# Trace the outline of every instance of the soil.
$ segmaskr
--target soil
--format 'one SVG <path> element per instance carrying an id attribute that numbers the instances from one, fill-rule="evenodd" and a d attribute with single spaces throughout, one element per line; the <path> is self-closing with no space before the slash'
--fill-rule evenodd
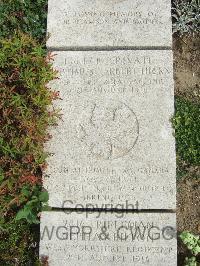
<path id="1" fill-rule="evenodd" d="M 188 100 L 194 102 L 200 103 L 200 36 L 195 36 L 181 37 L 175 36 L 173 41 L 174 59 L 174 68 L 175 90 L 175 96 L 183 97 Z M 186 166 L 184 170 L 188 173 L 183 177 L 177 180 L 177 222 L 178 232 L 186 231 L 186 230 L 198 235 L 200 234 L 200 165 L 196 167 L 190 166 Z M 184 266 L 184 258 L 189 255 L 190 255 L 179 239 L 178 248 L 178 266 Z"/>
<path id="2" fill-rule="evenodd" d="M 200 102 L 200 36 L 194 36 L 187 36 L 181 37 L 175 35 L 173 43 L 174 57 L 174 65 L 175 73 L 174 71 L 175 87 L 175 95 L 183 97 L 191 101 Z"/>

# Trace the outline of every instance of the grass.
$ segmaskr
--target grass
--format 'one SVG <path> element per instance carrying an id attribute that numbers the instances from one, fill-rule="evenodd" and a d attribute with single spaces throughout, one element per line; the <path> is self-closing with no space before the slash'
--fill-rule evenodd
<path id="1" fill-rule="evenodd" d="M 176 113 L 173 122 L 176 132 L 177 153 L 178 153 L 182 160 L 187 162 L 190 164 L 195 165 L 199 165 L 200 163 L 200 148 L 199 150 L 200 144 L 200 104 L 198 104 L 192 103 L 184 99 L 178 98 L 176 98 L 175 106 L 176 108 Z"/>

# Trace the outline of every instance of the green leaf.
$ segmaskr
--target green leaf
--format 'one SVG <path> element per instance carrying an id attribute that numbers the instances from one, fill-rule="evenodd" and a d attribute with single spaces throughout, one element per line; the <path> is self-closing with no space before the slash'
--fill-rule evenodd
<path id="1" fill-rule="evenodd" d="M 21 211 L 20 209 L 17 214 L 15 219 L 17 220 L 15 221 L 23 220 L 21 219 L 26 219 L 27 220 L 29 213 L 30 215 L 30 210 L 29 209 L 24 207 Z"/>
<path id="2" fill-rule="evenodd" d="M 42 191 L 44 192 L 41 192 L 39 196 L 39 200 L 42 202 L 48 202 L 49 198 L 49 195 L 47 191 Z"/>
<path id="3" fill-rule="evenodd" d="M 44 211 L 51 211 L 52 209 L 53 208 L 47 205 L 43 205 L 41 210 Z"/>

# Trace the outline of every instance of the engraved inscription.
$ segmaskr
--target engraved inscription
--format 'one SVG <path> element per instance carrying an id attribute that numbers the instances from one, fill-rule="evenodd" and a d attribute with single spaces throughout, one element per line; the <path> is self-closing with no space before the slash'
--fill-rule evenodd
<path id="1" fill-rule="evenodd" d="M 134 206 L 139 202 L 139 209 L 174 209 L 176 197 L 175 178 L 175 148 L 170 119 L 174 111 L 173 94 L 172 51 L 120 50 L 114 51 L 57 51 L 54 66 L 59 73 L 59 79 L 53 82 L 52 90 L 59 90 L 61 100 L 55 101 L 55 108 L 61 108 L 62 117 L 57 126 L 50 131 L 52 138 L 47 147 L 52 156 L 48 157 L 48 167 L 45 171 L 45 187 L 49 192 L 49 206 L 62 208 L 63 201 L 71 200 L 65 206 L 73 208 L 79 204 L 85 205 L 90 204 L 98 208 L 104 209 L 111 205 L 115 206 L 127 201 Z M 162 197 L 162 202 L 156 199 Z"/>
<path id="2" fill-rule="evenodd" d="M 77 11 L 71 12 L 65 10 L 61 13 L 64 15 L 64 24 L 71 25 L 69 24 L 82 25 L 106 25 L 104 24 L 111 25 L 135 25 L 139 26 L 143 25 L 148 26 L 149 24 L 154 25 L 159 25 L 163 24 L 163 19 L 160 15 L 155 12 L 129 11 L 125 12 L 115 11 L 117 12 L 107 11 L 89 11 L 85 10 L 80 12 Z"/>
<path id="3" fill-rule="evenodd" d="M 88 148 L 89 154 L 99 159 L 114 159 L 122 157 L 128 153 L 132 150 L 136 143 L 138 138 L 139 132 L 139 124 L 136 116 L 132 109 L 125 104 L 121 102 L 117 103 L 113 101 L 104 103 L 99 103 L 91 102 L 93 103 L 88 103 L 84 110 L 81 118 L 77 127 L 77 133 L 78 137 L 84 145 Z"/>
<path id="4" fill-rule="evenodd" d="M 48 25 L 47 30 L 50 36 L 47 42 L 47 46 L 54 48 L 71 48 L 82 47 L 86 48 L 93 47 L 133 47 L 171 47 L 172 43 L 171 33 L 171 22 L 170 18 L 171 14 L 171 5 L 169 0 L 100 0 L 95 0 L 91 1 L 85 0 L 49 0 L 48 5 Z"/>
<path id="5" fill-rule="evenodd" d="M 123 217 L 118 218 L 116 212 L 109 213 L 105 211 L 99 218 L 99 212 L 91 212 L 86 219 L 83 213 L 73 212 L 68 213 L 60 212 L 50 212 L 47 214 L 42 214 L 40 254 L 48 256 L 53 264 L 54 259 L 58 265 L 96 265 L 100 266 L 109 265 L 120 265 L 133 266 L 147 265 L 152 266 L 159 265 L 176 265 L 176 223 L 175 214 L 151 214 L 147 213 L 141 214 L 130 214 L 126 213 Z"/>
<path id="6" fill-rule="evenodd" d="M 65 93 L 78 94 L 93 93 L 101 95 L 108 94 L 120 94 L 125 95 L 130 93 L 142 98 L 149 97 L 155 89 L 156 85 L 162 88 L 165 81 L 165 77 L 172 74 L 170 68 L 155 61 L 155 59 L 150 56 L 121 55 L 115 56 L 110 55 L 106 57 L 100 54 L 97 56 L 84 56 L 80 58 L 75 58 L 71 56 L 63 58 L 64 67 L 59 67 L 59 70 L 62 76 L 65 87 Z M 80 85 L 77 80 L 84 78 L 84 82 Z M 95 79 L 99 72 L 101 72 L 101 79 Z M 104 66 L 102 70 L 102 65 Z"/>

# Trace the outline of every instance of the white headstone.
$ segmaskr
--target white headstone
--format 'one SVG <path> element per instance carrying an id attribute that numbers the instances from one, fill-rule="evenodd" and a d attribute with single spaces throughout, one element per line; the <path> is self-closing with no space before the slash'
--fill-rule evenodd
<path id="1" fill-rule="evenodd" d="M 154 266 L 176 266 L 177 262 L 176 253 L 177 253 L 176 242 L 176 221 L 175 214 L 171 213 L 143 213 L 137 214 L 92 212 L 94 213 L 78 213 L 66 214 L 63 212 L 43 212 L 41 220 L 41 229 L 40 234 L 41 238 L 40 245 L 40 256 L 48 257 L 49 265 L 54 266 L 109 266 L 139 266 L 143 265 Z"/>
<path id="2" fill-rule="evenodd" d="M 48 257 L 49 266 L 110 266 L 139 266 L 143 265 L 154 266 L 177 266 L 176 217 L 175 213 L 163 212 L 163 209 L 171 210 L 176 208 L 176 170 L 175 143 L 171 122 L 174 111 L 174 94 L 172 45 L 171 0 L 48 0 L 48 36 L 47 47 L 56 54 L 53 66 L 58 70 L 59 78 L 48 85 L 59 92 L 61 99 L 56 101 L 54 108 L 61 109 L 62 117 L 57 126 L 50 129 L 52 139 L 46 145 L 46 150 L 52 155 L 47 159 L 48 166 L 43 177 L 43 183 L 49 194 L 49 205 L 60 209 L 60 211 L 42 212 L 41 227 L 40 256 Z"/>
<path id="3" fill-rule="evenodd" d="M 64 49 L 62 50 L 80 48 L 90 49 L 101 48 L 122 48 L 139 47 L 140 49 L 143 47 L 171 47 L 172 43 L 171 3 L 171 0 L 91 0 L 49 0 L 48 3 L 49 8 L 48 15 L 48 34 L 49 38 L 47 42 L 48 48 L 55 49 Z"/>
<path id="4" fill-rule="evenodd" d="M 84 208 L 126 208 L 128 204 L 130 209 L 175 209 L 176 203 L 176 184 L 175 143 L 170 120 L 174 112 L 172 51 L 137 51 L 74 51 L 56 52 L 54 66 L 60 73 L 59 79 L 54 81 L 50 85 L 54 90 L 59 90 L 62 100 L 56 101 L 55 108 L 61 108 L 62 118 L 59 122 L 59 126 L 51 129 L 52 139 L 45 148 L 53 155 L 48 159 L 48 167 L 44 177 L 44 186 L 50 194 L 50 207 L 76 208 L 78 204 Z"/>

